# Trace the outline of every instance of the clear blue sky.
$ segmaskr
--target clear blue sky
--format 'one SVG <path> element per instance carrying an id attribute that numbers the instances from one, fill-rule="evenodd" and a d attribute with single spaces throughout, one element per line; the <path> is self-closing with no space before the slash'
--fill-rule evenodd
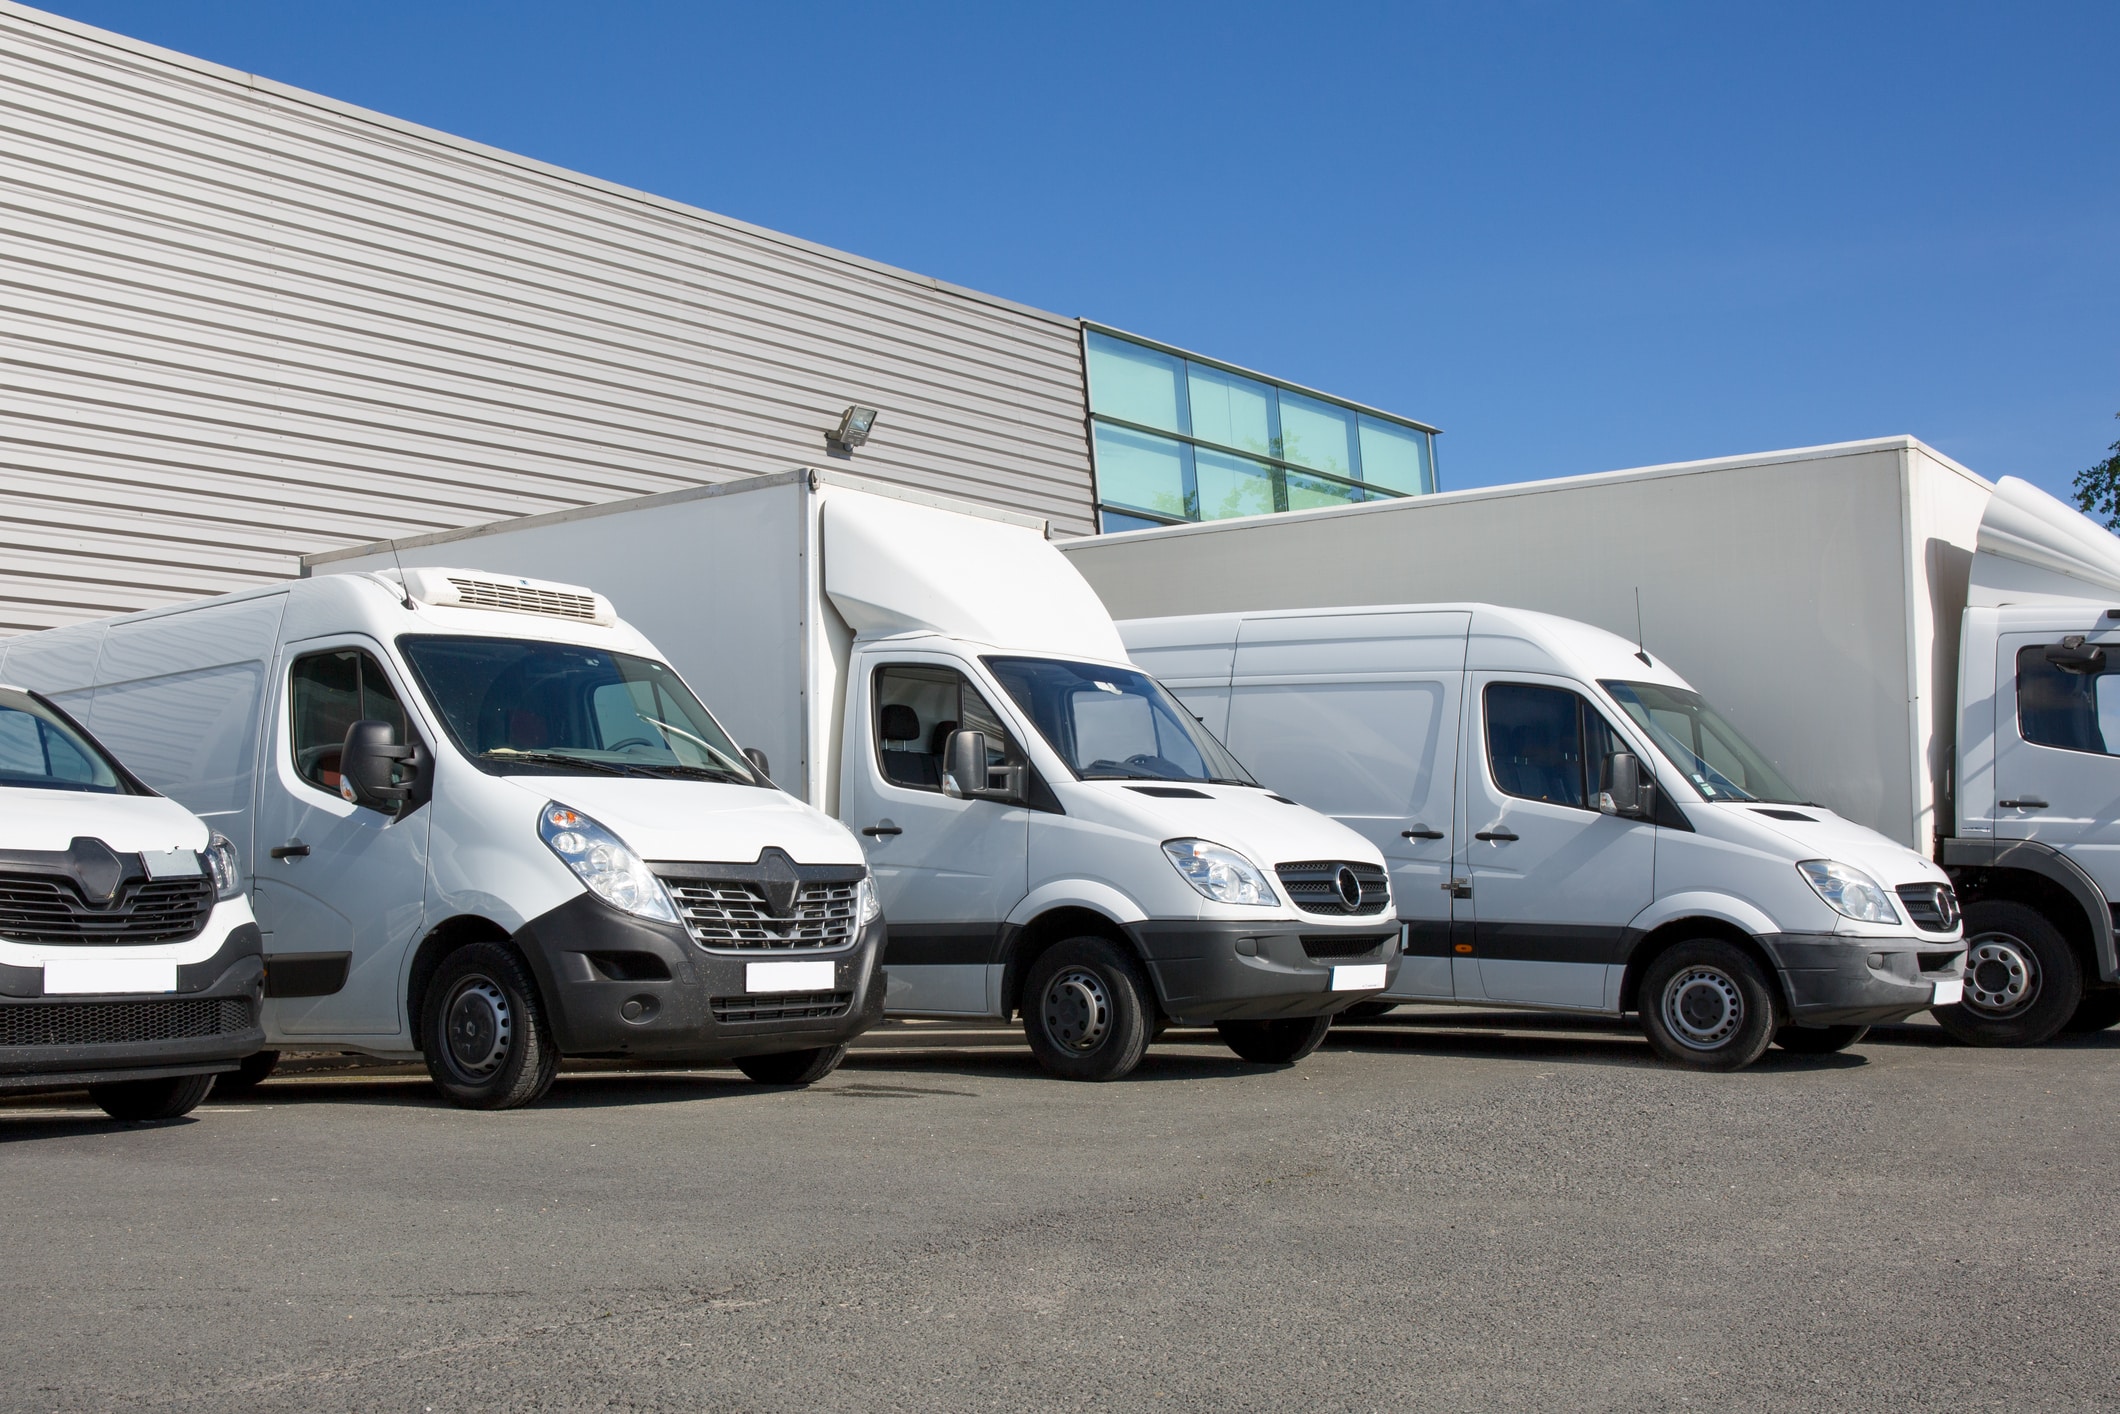
<path id="1" fill-rule="evenodd" d="M 1289 4 L 843 5 L 404 0 L 50 0 L 59 13 L 405 118 L 1065 314 L 1087 316 L 1440 424 L 1446 488 L 1909 432 L 1991 476 L 2016 472 L 2059 492 L 2120 430 L 2120 3 L 1631 3 Z"/>

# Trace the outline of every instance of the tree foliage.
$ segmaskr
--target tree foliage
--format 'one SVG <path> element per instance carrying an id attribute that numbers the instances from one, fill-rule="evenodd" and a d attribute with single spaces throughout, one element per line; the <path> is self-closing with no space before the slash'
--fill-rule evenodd
<path id="1" fill-rule="evenodd" d="M 2101 520 L 2109 528 L 2120 532 L 2120 441 L 2115 441 L 2109 449 L 2110 455 L 2096 464 L 2077 473 L 2073 481 L 2073 489 L 2077 506 L 2085 513 Z"/>

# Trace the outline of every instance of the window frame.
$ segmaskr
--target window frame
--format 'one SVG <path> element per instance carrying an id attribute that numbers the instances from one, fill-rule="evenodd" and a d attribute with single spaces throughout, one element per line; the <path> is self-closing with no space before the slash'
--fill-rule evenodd
<path id="1" fill-rule="evenodd" d="M 344 802 L 348 801 L 343 785 L 336 790 L 308 776 L 302 766 L 297 736 L 300 724 L 295 689 L 295 674 L 304 663 L 331 655 L 353 653 L 358 659 L 378 669 L 395 699 L 403 722 L 401 745 L 420 745 L 420 732 L 400 684 L 392 676 L 377 645 L 361 640 L 348 641 L 301 647 L 287 661 L 286 678 L 287 762 L 296 780 L 326 797 Z M 368 694 L 366 666 L 357 667 L 358 704 L 354 721 L 377 720 L 366 715 Z"/>
<path id="2" fill-rule="evenodd" d="M 1482 753 L 1488 780 L 1497 793 L 1509 799 L 1572 810 L 1598 817 L 1604 813 L 1597 803 L 1603 793 L 1603 759 L 1592 762 L 1585 739 L 1586 713 L 1596 714 L 1615 750 L 1623 749 L 1640 759 L 1640 749 L 1577 686 L 1515 679 L 1490 679 L 1481 686 L 1480 696 Z M 1490 707 L 1490 692 L 1499 687 L 1562 693 L 1574 699 L 1579 765 L 1584 804 L 1577 804 L 1521 794 L 1504 786 L 1494 758 L 1493 717 Z"/>
<path id="3" fill-rule="evenodd" d="M 2013 697 L 2013 712 L 2018 740 L 2028 746 L 2083 755 L 2099 756 L 2104 759 L 2120 759 L 2120 754 L 2110 742 L 2101 750 L 2036 739 L 2027 733 L 2024 721 L 2024 674 L 2027 654 L 2043 654 L 2049 649 L 2064 646 L 2059 643 L 2038 642 L 2021 645 L 2013 655 L 2011 686 Z M 2102 678 L 2120 675 L 2120 667 L 2109 652 L 2107 667 L 2099 672 L 2079 675 L 2090 685 L 2090 723 L 2102 742 L 2105 738 L 2098 714 L 2096 683 Z M 2036 661 L 2065 676 L 2071 676 L 2052 664 L 2046 664 L 2043 656 Z M 2114 647 L 2109 644 L 2094 644 L 2093 647 Z"/>
<path id="4" fill-rule="evenodd" d="M 914 785 L 894 780 L 886 770 L 880 717 L 885 703 L 880 683 L 884 674 L 894 670 L 912 669 L 956 675 L 959 698 L 958 730 L 963 730 L 963 695 L 967 690 L 978 696 L 989 714 L 1004 730 L 1001 766 L 1029 765 L 1017 728 L 999 711 L 964 666 L 951 660 L 904 658 L 871 663 L 868 681 L 869 752 L 876 782 L 884 787 L 945 799 L 961 799 L 947 795 L 940 786 L 941 762 L 938 758 L 938 780 L 936 786 Z M 976 802 L 963 798 L 964 805 Z"/>

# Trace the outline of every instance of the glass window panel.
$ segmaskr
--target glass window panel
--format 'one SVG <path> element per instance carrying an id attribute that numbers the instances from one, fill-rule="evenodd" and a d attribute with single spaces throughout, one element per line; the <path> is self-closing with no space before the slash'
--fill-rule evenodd
<path id="1" fill-rule="evenodd" d="M 1271 468 L 1262 464 L 1197 448 L 1194 453 L 1198 492 L 1199 519 L 1206 520 L 1270 513 L 1275 510 Z"/>
<path id="2" fill-rule="evenodd" d="M 1269 456 L 1274 455 L 1271 424 L 1274 392 L 1270 386 L 1208 367 L 1186 364 L 1193 437 Z"/>
<path id="3" fill-rule="evenodd" d="M 1153 511 L 1176 518 L 1191 518 L 1185 491 L 1185 446 L 1168 439 L 1099 424 L 1094 432 L 1100 501 Z"/>
<path id="4" fill-rule="evenodd" d="M 1293 511 L 1361 502 L 1365 498 L 1361 487 L 1340 484 L 1290 470 L 1286 475 L 1288 509 Z"/>
<path id="5" fill-rule="evenodd" d="M 1354 417 L 1349 411 L 1282 389 L 1279 404 L 1283 458 L 1294 463 L 1343 476 L 1354 475 Z"/>
<path id="6" fill-rule="evenodd" d="M 1092 332 L 1086 337 L 1091 410 L 1100 414 L 1179 433 L 1187 432 L 1181 359 L 1148 348 Z"/>
<path id="7" fill-rule="evenodd" d="M 1100 513 L 1102 532 L 1115 533 L 1137 530 L 1160 528 L 1166 523 L 1145 517 L 1104 508 Z"/>
<path id="8" fill-rule="evenodd" d="M 1426 466 L 1426 436 L 1420 432 L 1363 416 L 1358 419 L 1363 481 L 1368 484 L 1410 494 L 1424 493 L 1433 487 Z"/>

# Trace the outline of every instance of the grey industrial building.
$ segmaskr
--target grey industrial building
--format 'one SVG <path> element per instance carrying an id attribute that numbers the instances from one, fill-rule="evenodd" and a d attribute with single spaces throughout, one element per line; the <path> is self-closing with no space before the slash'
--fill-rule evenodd
<path id="1" fill-rule="evenodd" d="M 23 631 L 245 587 L 295 573 L 302 553 L 847 459 L 866 476 L 1043 516 L 1056 536 L 1418 493 L 1434 488 L 1433 428 L 1095 325 L 1030 308 L 413 125 L 0 0 L 0 593 L 0 634 Z M 873 437 L 851 453 L 826 441 L 850 404 L 882 410 Z"/>

